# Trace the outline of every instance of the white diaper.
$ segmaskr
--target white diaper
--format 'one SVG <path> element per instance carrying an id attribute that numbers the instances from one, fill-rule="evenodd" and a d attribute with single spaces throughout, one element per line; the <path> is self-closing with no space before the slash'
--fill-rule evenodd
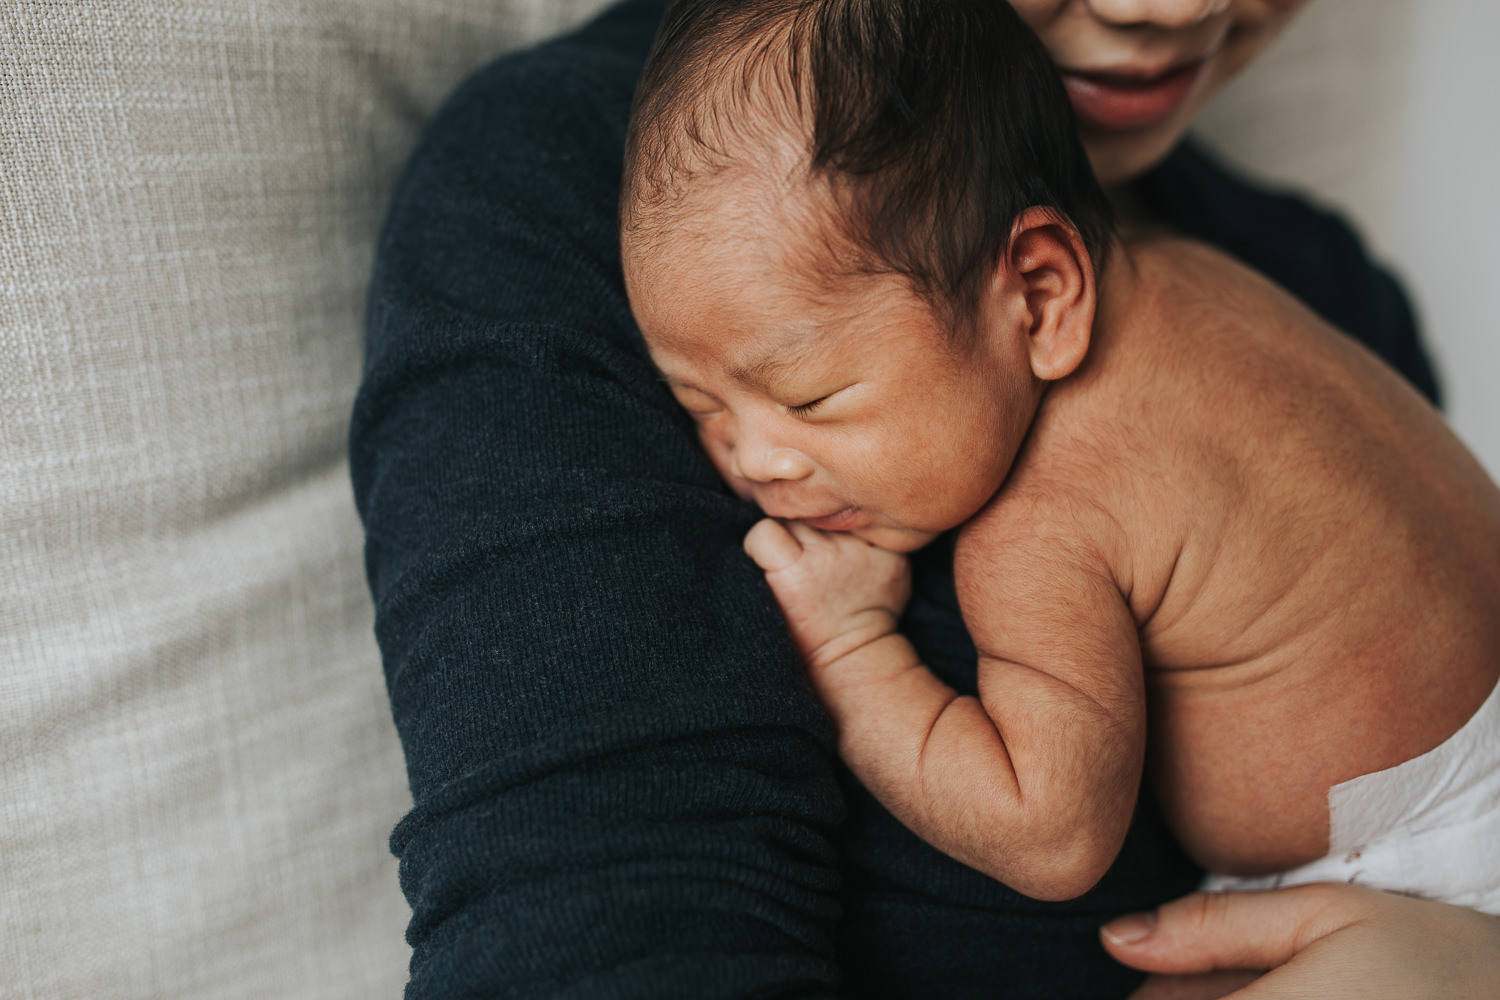
<path id="1" fill-rule="evenodd" d="M 1329 856 L 1276 875 L 1243 878 L 1209 875 L 1202 888 L 1212 891 L 1262 889 L 1313 882 L 1341 882 L 1385 889 L 1456 904 L 1500 916 L 1500 689 L 1498 685 L 1475 715 L 1460 730 L 1434 750 L 1389 769 L 1367 774 L 1334 786 L 1329 793 L 1331 831 Z"/>

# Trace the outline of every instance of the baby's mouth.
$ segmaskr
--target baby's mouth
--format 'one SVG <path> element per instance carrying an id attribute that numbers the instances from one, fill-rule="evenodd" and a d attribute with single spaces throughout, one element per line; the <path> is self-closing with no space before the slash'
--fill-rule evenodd
<path id="1" fill-rule="evenodd" d="M 814 518 L 804 518 L 798 519 L 809 526 L 819 530 L 834 532 L 841 531 L 848 531 L 863 525 L 864 519 L 862 509 L 856 506 L 850 506 L 834 513 Z"/>

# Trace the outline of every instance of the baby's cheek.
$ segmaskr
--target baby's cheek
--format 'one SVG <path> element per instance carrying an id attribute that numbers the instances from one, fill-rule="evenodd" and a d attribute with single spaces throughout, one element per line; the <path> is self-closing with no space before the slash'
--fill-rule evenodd
<path id="1" fill-rule="evenodd" d="M 754 501 L 749 482 L 733 474 L 731 459 L 732 447 L 716 435 L 700 430 L 699 439 L 715 470 L 721 478 L 741 500 Z"/>
<path id="2" fill-rule="evenodd" d="M 730 475 L 721 469 L 720 474 L 736 495 L 742 500 L 753 503 L 758 503 L 749 482 Z"/>

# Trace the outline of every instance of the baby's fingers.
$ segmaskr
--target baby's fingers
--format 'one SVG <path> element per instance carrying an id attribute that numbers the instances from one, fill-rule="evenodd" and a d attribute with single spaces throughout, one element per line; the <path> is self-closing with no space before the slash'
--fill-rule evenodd
<path id="1" fill-rule="evenodd" d="M 763 571 L 770 573 L 784 570 L 798 561 L 803 553 L 803 547 L 784 524 L 773 519 L 765 518 L 756 523 L 745 537 L 743 544 L 745 551 Z"/>

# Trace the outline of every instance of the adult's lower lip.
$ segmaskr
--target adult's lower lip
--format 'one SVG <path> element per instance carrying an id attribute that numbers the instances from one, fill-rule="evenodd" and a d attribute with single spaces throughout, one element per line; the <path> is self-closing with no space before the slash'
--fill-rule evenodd
<path id="1" fill-rule="evenodd" d="M 861 525 L 864 511 L 856 506 L 851 506 L 835 513 L 815 518 L 808 518 L 800 519 L 807 525 L 819 530 L 834 532 L 852 530 Z"/>
<path id="2" fill-rule="evenodd" d="M 1062 72 L 1062 78 L 1075 112 L 1082 123 L 1110 130 L 1124 130 L 1148 127 L 1168 118 L 1183 104 L 1201 76 L 1205 62 L 1200 59 L 1155 77 L 1137 78 L 1121 75 Z"/>

